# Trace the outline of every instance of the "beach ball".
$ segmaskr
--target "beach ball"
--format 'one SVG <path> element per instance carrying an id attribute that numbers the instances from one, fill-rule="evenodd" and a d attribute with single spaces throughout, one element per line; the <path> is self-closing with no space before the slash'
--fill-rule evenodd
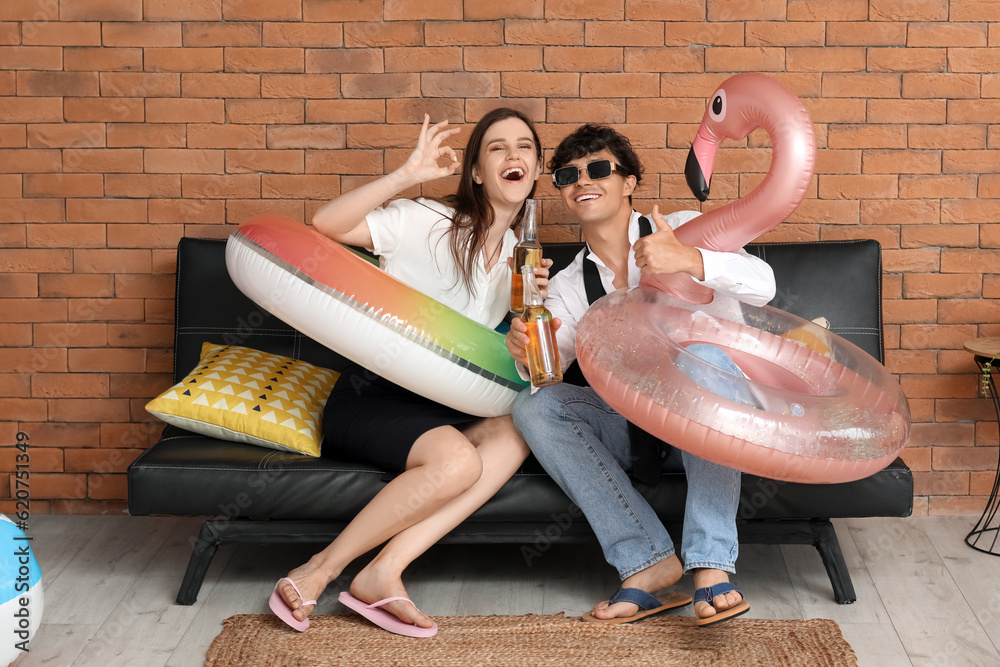
<path id="1" fill-rule="evenodd" d="M 30 649 L 30 642 L 34 637 L 40 624 L 44 605 L 41 572 L 31 548 L 31 541 L 20 528 L 4 515 L 0 515 L 0 603 L 0 665 L 10 665 L 22 652 Z"/>

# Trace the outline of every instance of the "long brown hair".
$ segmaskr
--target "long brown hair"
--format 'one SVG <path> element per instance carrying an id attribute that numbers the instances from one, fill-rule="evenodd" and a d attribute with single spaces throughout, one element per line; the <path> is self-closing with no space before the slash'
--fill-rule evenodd
<path id="1" fill-rule="evenodd" d="M 456 194 L 443 197 L 440 201 L 455 210 L 450 238 L 450 247 L 453 258 L 460 270 L 463 284 L 474 294 L 475 286 L 472 280 L 477 254 L 484 248 L 489 229 L 494 221 L 494 212 L 483 184 L 476 183 L 473 177 L 473 169 L 477 163 L 485 134 L 494 123 L 510 118 L 516 118 L 524 122 L 531 132 L 535 144 L 539 168 L 542 164 L 542 149 L 538 135 L 531 120 L 523 113 L 514 109 L 502 107 L 493 110 L 484 115 L 475 126 L 466 145 L 459 184 Z M 515 225 L 520 222 L 524 210 L 523 205 L 515 221 Z M 528 196 L 533 197 L 537 185 L 535 181 Z"/>

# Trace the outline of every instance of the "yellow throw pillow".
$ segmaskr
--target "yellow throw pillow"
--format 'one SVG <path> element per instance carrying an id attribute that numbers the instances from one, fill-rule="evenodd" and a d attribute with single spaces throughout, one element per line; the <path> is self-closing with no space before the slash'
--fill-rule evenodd
<path id="1" fill-rule="evenodd" d="M 244 347 L 218 345 L 205 342 L 202 347 L 200 364 L 185 378 L 146 405 L 147 411 L 168 423 L 190 431 L 225 440 L 247 443 L 275 449 L 296 452 L 316 457 L 321 453 L 323 408 L 339 373 L 301 361 Z"/>

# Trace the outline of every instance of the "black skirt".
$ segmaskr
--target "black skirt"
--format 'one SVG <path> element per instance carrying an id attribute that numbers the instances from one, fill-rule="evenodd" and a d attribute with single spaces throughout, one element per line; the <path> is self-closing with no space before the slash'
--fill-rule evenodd
<path id="1" fill-rule="evenodd" d="M 322 456 L 345 461 L 373 465 L 394 476 L 405 470 L 407 457 L 415 441 L 426 432 L 443 425 L 458 425 L 481 419 L 445 406 L 405 389 L 355 364 L 351 364 L 343 370 L 326 403 L 324 414 L 325 437 L 322 448 Z"/>

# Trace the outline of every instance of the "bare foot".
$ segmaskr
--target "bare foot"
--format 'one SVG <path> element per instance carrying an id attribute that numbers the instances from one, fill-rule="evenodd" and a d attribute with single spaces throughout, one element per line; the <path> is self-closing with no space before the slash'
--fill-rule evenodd
<path id="1" fill-rule="evenodd" d="M 350 591 L 352 595 L 368 604 L 392 597 L 408 597 L 402 582 L 400 573 L 384 572 L 374 560 L 358 573 L 351 584 Z M 401 600 L 396 600 L 379 608 L 395 616 L 404 622 L 412 624 L 422 628 L 430 628 L 435 624 L 430 617 L 417 609 L 413 603 Z"/>
<path id="2" fill-rule="evenodd" d="M 622 588 L 636 588 L 652 593 L 671 586 L 677 582 L 683 574 L 683 568 L 677 556 L 672 555 L 629 577 L 622 582 Z M 599 619 L 608 619 L 634 616 L 639 610 L 638 605 L 630 602 L 618 602 L 612 605 L 606 600 L 596 605 L 592 611 L 593 616 Z"/>
<path id="3" fill-rule="evenodd" d="M 302 606 L 303 601 L 317 600 L 332 579 L 328 579 L 315 564 L 310 561 L 292 570 L 286 577 L 293 580 L 304 598 L 300 598 L 291 584 L 283 580 L 278 586 L 279 593 L 287 605 L 293 610 L 292 615 L 299 620 L 303 620 L 313 612 L 314 605 Z"/>
<path id="4" fill-rule="evenodd" d="M 695 603 L 695 613 L 698 618 L 708 618 L 738 605 L 743 599 L 741 594 L 735 591 L 731 591 L 714 597 L 711 604 L 701 601 Z M 729 581 L 729 574 L 722 570 L 707 568 L 695 569 L 694 580 L 696 590 Z"/>

